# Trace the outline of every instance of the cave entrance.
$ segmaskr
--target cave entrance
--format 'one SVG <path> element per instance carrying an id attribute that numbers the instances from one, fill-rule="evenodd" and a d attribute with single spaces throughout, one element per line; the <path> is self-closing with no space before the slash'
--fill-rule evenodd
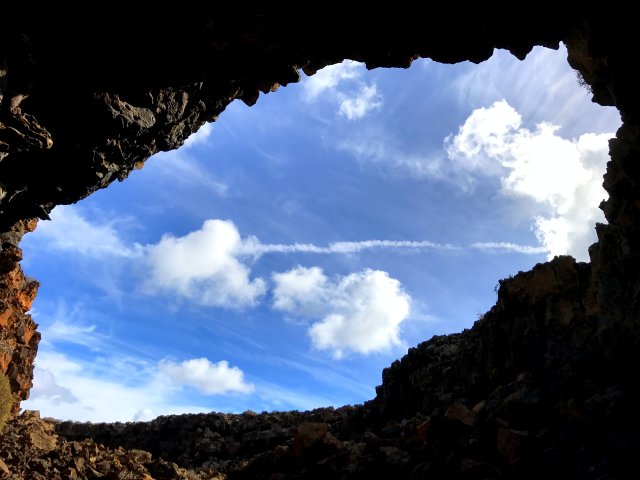
<path id="1" fill-rule="evenodd" d="M 98 192 L 76 206 L 56 207 L 52 219 L 24 238 L 25 270 L 43 283 L 32 312 L 43 333 L 31 397 L 22 407 L 40 409 L 45 416 L 79 420 L 141 420 L 168 413 L 288 409 L 359 403 L 372 398 L 382 369 L 406 352 L 406 348 L 435 335 L 464 329 L 493 304 L 495 281 L 557 254 L 568 253 L 587 261 L 587 246 L 594 241 L 593 223 L 604 220 L 596 207 L 605 194 L 599 187 L 607 156 L 607 141 L 619 125 L 618 111 L 593 105 L 566 62 L 566 52 L 536 48 L 523 63 L 501 50 L 483 64 L 442 65 L 418 59 L 408 71 L 379 69 L 369 72 L 359 63 L 347 62 L 324 69 L 312 77 L 261 98 L 251 110 L 235 101 L 215 124 L 205 126 L 176 151 L 157 155 L 125 182 Z"/>

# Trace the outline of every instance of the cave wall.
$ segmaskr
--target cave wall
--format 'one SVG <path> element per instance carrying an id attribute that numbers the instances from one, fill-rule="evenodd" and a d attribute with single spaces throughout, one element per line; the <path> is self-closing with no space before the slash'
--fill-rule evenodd
<path id="1" fill-rule="evenodd" d="M 121 181 L 153 153 L 176 148 L 205 121 L 213 121 L 234 98 L 251 105 L 264 93 L 297 80 L 299 68 L 308 74 L 346 58 L 366 62 L 367 67 L 408 67 L 416 57 L 428 57 L 440 62 L 483 61 L 497 48 L 505 48 L 522 60 L 535 44 L 556 48 L 561 40 L 567 44 L 570 63 L 593 89 L 594 101 L 620 109 L 624 123 L 610 147 L 613 157 L 604 180 L 611 197 L 603 206 L 609 225 L 598 227 L 599 243 L 591 248 L 592 265 L 577 265 L 567 260 L 545 266 L 500 287 L 503 295 L 485 320 L 495 326 L 495 341 L 478 353 L 468 352 L 465 362 L 472 358 L 480 365 L 501 365 L 493 374 L 478 367 L 474 388 L 484 389 L 499 376 L 511 375 L 526 360 L 511 358 L 528 337 L 505 325 L 514 314 L 536 306 L 537 320 L 553 317 L 556 310 L 573 311 L 569 323 L 589 321 L 589 334 L 602 335 L 601 342 L 616 329 L 628 332 L 627 354 L 637 345 L 637 325 L 630 320 L 638 311 L 639 295 L 638 268 L 640 193 L 639 182 L 639 101 L 628 56 L 638 42 L 629 15 L 612 12 L 575 12 L 553 15 L 545 11 L 530 11 L 526 15 L 483 5 L 465 9 L 396 2 L 391 10 L 378 10 L 364 2 L 325 2 L 310 14 L 308 5 L 288 5 L 247 1 L 231 1 L 221 5 L 192 7 L 144 1 L 125 7 L 108 4 L 70 11 L 61 6 L 7 6 L 0 20 L 0 369 L 8 373 L 15 395 L 14 412 L 28 395 L 40 336 L 28 312 L 37 290 L 38 282 L 23 275 L 19 240 L 57 205 L 74 203 L 117 179 Z M 415 404 L 405 396 L 425 397 L 424 381 L 417 386 L 405 378 L 417 353 L 411 353 L 386 371 L 378 394 L 379 402 L 391 411 Z M 512 340 L 513 346 L 492 351 L 493 346 Z M 543 288 L 537 278 L 548 279 L 555 289 Z M 570 336 L 569 330 L 558 327 L 560 336 Z M 468 378 L 451 376 L 451 382 Z"/>

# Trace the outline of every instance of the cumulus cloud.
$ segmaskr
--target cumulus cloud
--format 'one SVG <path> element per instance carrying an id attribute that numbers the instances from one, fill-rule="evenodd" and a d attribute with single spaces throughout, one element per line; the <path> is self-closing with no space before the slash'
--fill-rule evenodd
<path id="1" fill-rule="evenodd" d="M 379 109 L 382 105 L 382 97 L 379 93 L 375 84 L 368 84 L 362 79 L 365 68 L 364 64 L 346 59 L 344 62 L 326 67 L 320 70 L 312 76 L 307 78 L 303 82 L 303 98 L 309 102 L 317 101 L 321 97 L 337 105 L 338 114 L 345 117 L 349 120 L 357 120 L 362 118 L 371 111 Z"/>
<path id="2" fill-rule="evenodd" d="M 193 387 L 204 394 L 213 395 L 232 392 L 245 393 L 253 392 L 254 386 L 245 382 L 243 372 L 237 367 L 230 367 L 227 361 L 212 362 L 206 358 L 198 358 L 184 361 L 180 363 L 176 363 L 170 360 L 163 360 L 159 367 L 160 372 L 165 375 L 176 385 L 185 385 Z"/>
<path id="3" fill-rule="evenodd" d="M 477 172 L 487 174 L 498 174 L 502 172 L 501 164 L 495 161 L 496 157 L 504 155 L 508 151 L 507 135 L 511 133 L 521 125 L 521 116 L 505 101 L 495 102 L 490 108 L 478 108 L 466 119 L 456 135 L 445 140 L 446 148 L 449 158 L 459 168 L 469 172 Z"/>
<path id="4" fill-rule="evenodd" d="M 106 223 L 102 224 L 90 221 L 78 211 L 77 207 L 64 205 L 59 205 L 51 213 L 51 221 L 42 221 L 38 223 L 37 231 L 38 237 L 44 240 L 46 248 L 54 250 L 66 251 L 97 258 L 112 257 L 119 257 L 132 258 L 140 255 L 139 246 L 135 245 L 127 245 L 120 237 L 114 227 L 114 223 Z"/>
<path id="5" fill-rule="evenodd" d="M 365 355 L 371 353 L 389 350 L 392 346 L 400 345 L 399 329 L 401 323 L 409 316 L 411 299 L 402 289 L 399 281 L 390 277 L 386 272 L 368 269 L 331 280 L 327 278 L 319 267 L 306 268 L 300 266 L 286 272 L 273 274 L 272 278 L 275 283 L 273 305 L 276 309 L 315 319 L 308 331 L 314 347 L 320 350 L 330 350 L 335 358 L 340 358 L 346 353 L 352 352 Z"/>
<path id="6" fill-rule="evenodd" d="M 521 116 L 504 100 L 493 103 L 490 107 L 475 109 L 456 134 L 445 139 L 447 153 L 457 173 L 500 177 L 503 194 L 527 198 L 546 208 L 549 214 L 535 217 L 533 227 L 538 238 L 547 250 L 550 258 L 560 254 L 570 254 L 579 260 L 588 260 L 587 247 L 596 240 L 594 223 L 606 221 L 598 206 L 608 196 L 602 187 L 602 177 L 608 158 L 608 140 L 614 134 L 585 134 L 576 139 L 565 139 L 557 134 L 559 127 L 546 123 L 540 123 L 533 129 L 523 128 Z"/>
<path id="7" fill-rule="evenodd" d="M 148 276 L 145 283 L 146 291 L 150 293 L 167 293 L 181 296 L 203 305 L 229 307 L 240 307 L 254 305 L 266 290 L 266 283 L 260 278 L 250 279 L 250 268 L 238 259 L 242 251 L 243 242 L 237 229 L 232 222 L 220 220 L 207 220 L 200 229 L 181 237 L 176 237 L 170 234 L 165 234 L 157 244 L 146 246 L 146 261 L 148 268 Z"/>
<path id="8" fill-rule="evenodd" d="M 34 383 L 30 399 L 22 403 L 23 408 L 40 410 L 44 415 L 56 418 L 80 421 L 144 421 L 152 419 L 159 415 L 209 411 L 212 409 L 187 403 L 189 395 L 182 393 L 179 387 L 192 386 L 205 396 L 216 397 L 231 394 L 251 394 L 255 388 L 244 380 L 244 372 L 238 367 L 230 367 L 227 361 L 212 362 L 205 357 L 176 362 L 165 359 L 154 363 L 119 354 L 112 357 L 75 358 L 57 351 L 48 344 L 38 354 L 37 364 L 34 374 Z"/>
<path id="9" fill-rule="evenodd" d="M 283 273 L 274 273 L 272 277 L 275 284 L 273 295 L 273 305 L 276 309 L 309 316 L 321 316 L 327 301 L 330 288 L 327 284 L 328 280 L 321 268 L 317 267 L 306 268 L 298 267 Z"/>

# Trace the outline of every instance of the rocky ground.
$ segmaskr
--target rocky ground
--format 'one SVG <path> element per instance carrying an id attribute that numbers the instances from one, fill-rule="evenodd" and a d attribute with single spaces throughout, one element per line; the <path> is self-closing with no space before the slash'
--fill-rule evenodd
<path id="1" fill-rule="evenodd" d="M 160 417 L 150 422 L 94 424 L 41 420 L 36 412 L 25 412 L 8 424 L 0 441 L 0 468 L 6 478 L 208 479 L 407 478 L 535 479 L 544 477 L 592 479 L 631 478 L 640 466 L 640 443 L 636 426 L 640 424 L 637 402 L 640 389 L 640 364 L 637 360 L 638 328 L 626 302 L 610 302 L 606 311 L 595 307 L 591 300 L 615 280 L 592 275 L 598 264 L 577 263 L 571 257 L 560 257 L 500 283 L 497 304 L 469 329 L 457 334 L 435 337 L 409 350 L 408 354 L 384 370 L 376 398 L 362 405 L 300 412 L 245 413 L 238 415 L 214 413 Z M 623 286 L 637 283 L 637 272 L 627 279 L 618 275 L 616 291 L 630 291 Z"/>
<path id="2" fill-rule="evenodd" d="M 180 468 L 174 463 L 152 457 L 151 453 L 140 450 L 118 448 L 110 449 L 90 439 L 79 441 L 69 441 L 55 434 L 55 421 L 42 419 L 37 411 L 26 411 L 7 425 L 0 439 L 0 478 L 20 480 L 25 479 L 41 480 L 72 479 L 137 479 L 141 480 L 162 479 L 181 479 L 190 480 L 221 479 L 226 477 L 211 469 L 201 469 L 197 471 Z"/>

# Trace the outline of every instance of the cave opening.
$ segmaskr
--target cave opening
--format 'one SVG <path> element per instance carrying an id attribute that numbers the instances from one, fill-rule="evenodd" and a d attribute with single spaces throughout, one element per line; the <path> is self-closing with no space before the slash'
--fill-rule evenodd
<path id="1" fill-rule="evenodd" d="M 360 63 L 344 62 L 262 98 L 251 109 L 235 101 L 215 124 L 205 126 L 180 149 L 159 155 L 124 182 L 97 193 L 76 206 L 56 208 L 50 224 L 42 224 L 23 241 L 25 270 L 43 282 L 32 312 L 43 333 L 31 397 L 22 407 L 39 409 L 44 415 L 82 420 L 145 420 L 160 414 L 199 411 L 285 410 L 358 403 L 372 398 L 382 369 L 421 340 L 466 328 L 495 302 L 495 281 L 546 259 L 548 255 L 569 253 L 586 262 L 588 245 L 596 240 L 592 223 L 603 220 L 597 208 L 609 139 L 619 125 L 618 111 L 594 105 L 566 62 L 566 52 L 536 48 L 523 62 L 500 50 L 480 65 L 442 65 L 418 59 L 408 71 L 379 69 L 367 72 Z M 366 330 L 356 328 L 358 321 L 368 321 Z"/>

